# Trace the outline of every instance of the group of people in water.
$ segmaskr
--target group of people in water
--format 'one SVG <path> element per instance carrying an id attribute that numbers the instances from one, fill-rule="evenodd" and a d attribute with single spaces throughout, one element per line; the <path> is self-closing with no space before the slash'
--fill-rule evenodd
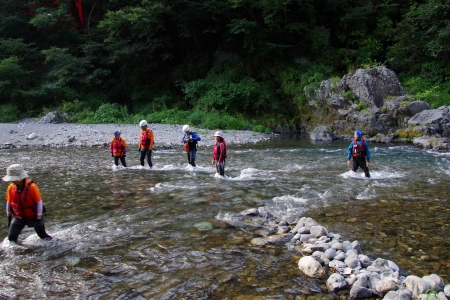
<path id="1" fill-rule="evenodd" d="M 141 120 L 139 124 L 141 131 L 139 136 L 138 147 L 140 155 L 140 162 L 141 166 L 145 166 L 145 159 L 147 159 L 148 167 L 153 168 L 152 158 L 151 160 L 154 142 L 154 132 L 149 128 L 146 120 Z M 192 131 L 189 125 L 185 125 L 182 127 L 183 135 L 180 140 L 184 145 L 184 150 L 187 154 L 187 158 L 188 162 L 192 167 L 196 167 L 195 161 L 197 150 L 197 143 L 202 140 L 196 132 Z M 216 142 L 213 149 L 212 160 L 212 164 L 216 164 L 217 173 L 224 177 L 225 164 L 227 153 L 226 143 L 223 137 L 222 131 L 216 131 L 214 135 Z M 121 136 L 121 131 L 114 131 L 114 137 L 110 143 L 110 148 L 111 154 L 114 159 L 114 163 L 117 167 L 120 161 L 123 166 L 127 168 L 126 159 L 125 161 L 127 147 L 126 142 Z"/>
<path id="2" fill-rule="evenodd" d="M 6 171 L 7 175 L 1 178 L 3 181 L 10 182 L 6 194 L 6 213 L 8 221 L 8 237 L 9 241 L 17 242 L 18 237 L 25 226 L 33 227 L 40 238 L 46 240 L 50 240 L 53 238 L 45 232 L 44 216 L 45 210 L 40 192 L 35 182 L 29 178 L 22 165 L 18 164 L 13 164 L 8 167 Z M 366 177 L 370 177 L 369 168 L 371 155 L 368 144 L 360 130 L 356 130 L 352 141 L 348 147 L 347 154 L 347 165 L 351 166 L 351 159 L 353 159 L 352 169 L 355 173 L 360 166 L 364 172 Z M 153 166 L 151 159 L 154 141 L 154 135 L 147 122 L 143 120 L 138 124 L 141 128 L 138 147 L 140 155 L 140 161 L 142 167 L 146 158 L 149 168 Z M 214 135 L 216 142 L 213 149 L 212 160 L 212 164 L 215 164 L 217 173 L 224 177 L 225 166 L 225 162 L 227 158 L 227 149 L 222 131 L 216 131 Z M 195 168 L 195 161 L 197 149 L 197 142 L 202 139 L 191 129 L 189 125 L 182 126 L 183 134 L 181 141 L 184 145 L 184 150 L 187 154 L 188 163 Z M 110 143 L 111 154 L 114 158 L 115 165 L 118 166 L 119 159 L 124 167 L 127 166 L 125 161 L 126 153 L 126 141 L 120 137 L 120 131 L 114 131 L 114 138 Z"/>

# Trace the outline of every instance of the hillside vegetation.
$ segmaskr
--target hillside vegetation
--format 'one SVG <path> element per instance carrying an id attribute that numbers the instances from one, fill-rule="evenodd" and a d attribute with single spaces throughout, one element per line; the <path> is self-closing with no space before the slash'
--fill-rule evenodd
<path id="1" fill-rule="evenodd" d="M 70 122 L 89 123 L 135 123 L 144 118 L 153 123 L 186 123 L 207 128 L 247 129 L 250 125 L 255 131 L 268 131 L 278 125 L 297 126 L 306 104 L 304 88 L 325 79 L 338 78 L 357 69 L 384 65 L 396 72 L 406 92 L 413 98 L 429 102 L 432 108 L 450 104 L 450 2 L 446 0 L 405 1 L 331 0 L 176 0 L 157 1 L 143 0 L 83 0 L 83 24 L 70 15 L 70 0 L 60 1 L 58 5 L 45 5 L 46 0 L 34 1 L 2 0 L 0 10 L 0 122 L 12 122 L 25 117 L 35 117 L 52 110 L 66 113 Z"/>

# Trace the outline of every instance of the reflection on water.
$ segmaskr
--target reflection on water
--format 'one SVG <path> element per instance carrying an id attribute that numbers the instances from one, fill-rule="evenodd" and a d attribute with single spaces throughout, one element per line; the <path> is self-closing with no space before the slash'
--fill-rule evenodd
<path id="1" fill-rule="evenodd" d="M 154 169 L 140 168 L 138 154 L 126 156 L 130 168 L 114 167 L 106 148 L 28 149 L 1 152 L 0 166 L 3 171 L 11 163 L 22 163 L 38 184 L 48 209 L 47 230 L 57 240 L 50 242 L 41 242 L 32 229 L 25 229 L 19 238 L 20 245 L 13 245 L 4 239 L 1 245 L 0 297 L 64 299 L 83 298 L 106 299 L 228 299 L 240 295 L 264 295 L 282 299 L 303 294 L 328 293 L 323 281 L 306 278 L 297 268 L 298 256 L 282 246 L 254 247 L 249 243 L 254 234 L 246 230 L 234 228 L 226 222 L 229 215 L 253 207 L 262 207 L 290 223 L 304 216 L 310 216 L 333 232 L 342 234 L 346 240 L 361 242 L 364 253 L 374 258 L 380 257 L 393 260 L 408 273 L 420 276 L 435 273 L 450 282 L 450 237 L 450 204 L 448 200 L 450 179 L 450 154 L 423 151 L 406 145 L 398 146 L 371 145 L 372 157 L 371 180 L 349 171 L 346 165 L 346 142 L 314 143 L 300 139 L 277 138 L 267 143 L 230 148 L 225 178 L 218 177 L 210 163 L 210 150 L 199 150 L 196 170 L 186 166 L 185 155 L 178 151 L 159 151 L 154 153 Z M 0 236 L 6 237 L 6 226 L 0 228 Z"/>

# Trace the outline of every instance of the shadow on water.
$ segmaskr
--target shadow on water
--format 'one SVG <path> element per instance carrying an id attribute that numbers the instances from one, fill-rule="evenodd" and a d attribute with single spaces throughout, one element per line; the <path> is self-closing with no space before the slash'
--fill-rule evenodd
<path id="1" fill-rule="evenodd" d="M 159 151 L 154 153 L 154 169 L 138 167 L 138 154 L 126 156 L 129 168 L 114 168 L 107 148 L 24 149 L 2 152 L 0 166 L 3 171 L 11 163 L 22 163 L 38 184 L 49 212 L 46 222 L 48 231 L 56 240 L 51 242 L 41 242 L 32 229 L 25 229 L 19 238 L 20 244 L 15 246 L 4 240 L 1 245 L 0 296 L 14 298 L 72 299 L 76 297 L 102 299 L 228 299 L 240 295 L 264 295 L 283 300 L 297 295 L 328 294 L 323 280 L 308 279 L 298 270 L 297 263 L 300 257 L 281 246 L 253 247 L 250 242 L 254 234 L 244 228 L 235 228 L 226 221 L 229 215 L 258 206 L 292 223 L 304 216 L 310 216 L 333 232 L 342 234 L 349 241 L 358 240 L 362 245 L 362 251 L 374 259 L 378 257 L 392 260 L 408 273 L 420 276 L 436 273 L 448 283 L 450 271 L 449 205 L 450 157 L 448 153 L 427 152 L 405 145 L 371 145 L 372 156 L 371 179 L 365 179 L 349 171 L 346 165 L 346 142 L 312 143 L 308 140 L 292 138 L 277 138 L 265 143 L 242 146 L 230 146 L 225 178 L 215 177 L 215 170 L 210 164 L 210 150 L 200 150 L 197 157 L 198 167 L 194 170 L 186 166 L 185 155 L 177 151 Z M 6 228 L 0 228 L 0 236 L 6 237 Z"/>

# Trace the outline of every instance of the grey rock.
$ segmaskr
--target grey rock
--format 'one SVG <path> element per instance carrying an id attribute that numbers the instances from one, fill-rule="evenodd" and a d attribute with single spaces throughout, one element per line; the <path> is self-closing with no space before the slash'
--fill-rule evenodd
<path id="1" fill-rule="evenodd" d="M 322 265 L 312 257 L 310 256 L 304 256 L 299 260 L 298 265 L 299 269 L 306 275 L 313 278 L 325 278 L 326 276 L 326 272 Z"/>
<path id="2" fill-rule="evenodd" d="M 334 292 L 341 290 L 347 287 L 347 283 L 344 277 L 344 276 L 341 275 L 336 273 L 334 273 L 327 279 L 327 283 L 326 284 L 329 290 L 329 291 Z"/>
<path id="3" fill-rule="evenodd" d="M 412 294 L 410 291 L 401 289 L 403 290 L 392 291 L 388 292 L 383 299 L 384 300 L 411 300 L 412 298 Z"/>
<path id="4" fill-rule="evenodd" d="M 424 276 L 422 278 L 423 280 L 430 284 L 432 290 L 439 292 L 443 291 L 445 286 L 444 282 L 439 276 L 435 274 L 430 274 L 432 275 Z"/>
<path id="5" fill-rule="evenodd" d="M 413 295 L 418 295 L 422 294 L 426 291 L 431 288 L 431 285 L 423 279 L 413 275 L 411 275 L 407 277 L 403 283 L 406 289 L 407 289 L 412 292 Z"/>
<path id="6" fill-rule="evenodd" d="M 328 127 L 329 126 L 318 126 L 311 132 L 310 133 L 310 140 L 315 141 L 331 141 L 336 139 L 335 135 L 334 135 Z"/>

